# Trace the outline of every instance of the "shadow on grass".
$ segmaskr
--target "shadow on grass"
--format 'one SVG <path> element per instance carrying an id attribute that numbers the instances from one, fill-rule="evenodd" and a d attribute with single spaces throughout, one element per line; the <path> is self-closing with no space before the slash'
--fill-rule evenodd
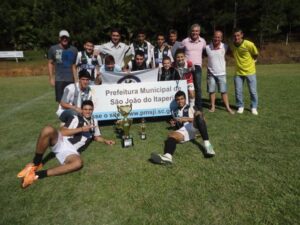
<path id="1" fill-rule="evenodd" d="M 216 98 L 215 103 L 215 108 L 219 110 L 227 111 L 225 106 L 223 102 L 220 98 Z M 203 108 L 211 109 L 209 108 L 211 108 L 210 101 L 209 99 L 202 99 L 202 104 Z M 237 107 L 234 105 L 231 104 L 229 105 L 231 109 L 236 110 L 237 110 Z M 244 109 L 247 110 L 249 109 Z M 250 112 L 250 109 L 249 110 Z"/>

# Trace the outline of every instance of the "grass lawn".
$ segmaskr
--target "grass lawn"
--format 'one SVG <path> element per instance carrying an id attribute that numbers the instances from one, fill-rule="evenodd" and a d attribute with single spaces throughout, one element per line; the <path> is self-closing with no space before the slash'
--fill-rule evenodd
<path id="1" fill-rule="evenodd" d="M 131 131 L 135 139 L 135 147 L 126 150 L 122 149 L 118 139 L 116 145 L 112 147 L 94 143 L 82 155 L 86 166 L 78 172 L 58 177 L 52 177 L 41 180 L 24 190 L 20 188 L 20 182 L 15 176 L 25 164 L 32 160 L 36 139 L 41 128 L 47 124 L 60 125 L 55 114 L 57 106 L 54 100 L 54 90 L 48 86 L 47 76 L 33 77 L 0 78 L 1 111 L 0 118 L 0 171 L 1 175 L 0 192 L 0 224 L 10 225 L 79 224 L 113 224 L 117 225 L 130 224 L 172 225 L 179 224 L 185 225 L 206 224 L 251 224 L 299 224 L 300 218 L 300 141 L 299 104 L 300 64 L 288 65 L 258 65 L 259 116 L 253 116 L 248 109 L 244 114 L 231 116 L 221 106 L 213 113 L 205 112 L 210 138 L 217 155 L 210 159 L 204 158 L 197 143 L 203 142 L 198 138 L 196 143 L 189 142 L 183 145 L 178 145 L 172 166 L 153 165 L 148 161 L 151 151 L 162 152 L 168 125 L 165 121 L 147 123 L 147 141 L 141 141 L 138 137 L 139 124 L 134 124 Z M 232 68 L 229 68 L 229 101 L 234 106 L 234 98 Z M 107 125 L 102 127 L 102 134 L 107 137 L 115 137 L 112 126 Z M 46 164 L 45 169 L 57 165 L 57 160 L 53 159 Z M 249 106 L 249 94 L 245 87 L 246 106 Z M 207 102 L 207 93 L 203 95 Z"/>

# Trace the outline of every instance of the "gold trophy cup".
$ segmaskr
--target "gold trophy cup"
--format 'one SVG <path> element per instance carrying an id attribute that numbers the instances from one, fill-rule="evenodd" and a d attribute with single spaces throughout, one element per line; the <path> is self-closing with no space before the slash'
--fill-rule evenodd
<path id="1" fill-rule="evenodd" d="M 146 119 L 142 118 L 140 128 L 140 136 L 141 140 L 146 140 L 146 129 L 145 120 Z"/>
<path id="2" fill-rule="evenodd" d="M 117 105 L 118 112 L 122 115 L 123 118 L 122 119 L 117 121 L 117 127 L 121 129 L 123 131 L 122 140 L 122 147 L 125 148 L 133 146 L 133 139 L 130 135 L 130 128 L 132 124 L 132 119 L 127 118 L 132 110 L 132 104 L 129 105 Z"/>

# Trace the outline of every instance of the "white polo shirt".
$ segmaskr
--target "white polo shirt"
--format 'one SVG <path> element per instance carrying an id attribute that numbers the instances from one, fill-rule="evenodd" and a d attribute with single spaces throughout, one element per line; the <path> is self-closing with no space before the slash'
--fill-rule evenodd
<path id="1" fill-rule="evenodd" d="M 205 49 L 208 57 L 208 63 L 207 67 L 210 72 L 211 73 L 215 76 L 226 75 L 226 66 L 225 55 L 228 48 L 229 47 L 225 44 L 221 42 L 221 43 L 218 49 L 214 49 L 213 43 L 208 44 Z"/>
<path id="2" fill-rule="evenodd" d="M 113 56 L 115 61 L 115 64 L 120 65 L 118 66 L 123 67 L 124 65 L 124 60 L 125 56 L 128 56 L 132 54 L 132 53 L 129 46 L 123 43 L 117 43 L 119 44 L 115 46 L 113 42 L 111 41 L 109 42 L 99 46 L 94 47 L 101 52 L 100 53 L 108 54 Z"/>

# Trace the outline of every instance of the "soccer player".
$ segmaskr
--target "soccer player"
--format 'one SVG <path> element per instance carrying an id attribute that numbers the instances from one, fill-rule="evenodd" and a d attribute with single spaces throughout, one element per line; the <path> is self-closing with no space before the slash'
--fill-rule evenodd
<path id="1" fill-rule="evenodd" d="M 173 29 L 170 29 L 169 31 L 168 42 L 169 43 L 167 43 L 170 49 L 171 49 L 172 57 L 175 58 L 175 53 L 178 48 L 180 48 L 181 44 L 181 42 L 177 41 L 178 35 L 178 34 L 177 30 Z"/>
<path id="2" fill-rule="evenodd" d="M 110 145 L 115 144 L 115 141 L 102 137 L 96 120 L 92 118 L 93 108 L 94 110 L 93 102 L 89 100 L 82 102 L 81 111 L 82 109 L 82 114 L 77 116 L 73 116 L 59 131 L 51 126 L 47 126 L 43 128 L 37 141 L 35 154 L 32 163 L 27 164 L 25 168 L 18 173 L 17 177 L 22 179 L 22 187 L 26 188 L 39 179 L 42 179 L 46 177 L 61 175 L 79 170 L 83 167 L 83 162 L 80 156 L 80 152 L 88 146 L 92 140 Z M 42 158 L 49 146 L 61 165 L 45 170 L 40 170 L 42 167 Z"/>
<path id="3" fill-rule="evenodd" d="M 164 81 L 175 80 L 179 80 L 181 79 L 179 74 L 177 70 L 173 67 L 172 68 L 172 63 L 170 57 L 167 56 L 163 58 L 162 63 L 163 67 L 159 69 L 158 74 L 158 81 Z"/>
<path id="4" fill-rule="evenodd" d="M 94 82 L 99 79 L 100 74 L 99 70 L 101 65 L 102 65 L 102 61 L 98 51 L 94 51 L 94 45 L 92 41 L 90 40 L 86 40 L 84 46 L 84 51 L 80 51 L 77 56 L 76 63 L 78 70 L 78 72 L 82 70 L 86 70 L 90 73 L 91 77 L 90 83 L 91 85 L 96 84 L 98 84 Z"/>
<path id="5" fill-rule="evenodd" d="M 177 49 L 176 53 L 175 54 L 175 59 L 174 66 L 176 70 L 177 70 L 179 74 L 181 79 L 183 79 L 187 80 L 187 84 L 189 97 L 189 103 L 192 108 L 195 104 L 195 89 L 193 79 L 194 74 L 195 70 L 192 62 L 188 60 L 186 60 L 185 53 L 184 49 Z"/>
<path id="6" fill-rule="evenodd" d="M 172 163 L 173 154 L 175 153 L 177 143 L 183 143 L 196 138 L 195 137 L 197 131 L 199 131 L 204 141 L 205 154 L 207 157 L 211 157 L 215 155 L 213 148 L 209 140 L 206 124 L 202 112 L 197 110 L 194 114 L 193 108 L 186 104 L 186 96 L 184 92 L 178 91 L 175 95 L 175 99 L 178 108 L 173 112 L 174 118 L 170 120 L 170 125 L 177 129 L 169 134 L 167 139 L 165 142 L 164 151 L 163 155 L 155 153 L 151 153 L 151 158 L 152 162 L 159 164 L 165 164 Z"/>
<path id="7" fill-rule="evenodd" d="M 86 70 L 81 70 L 79 73 L 79 82 L 72 84 L 68 85 L 64 90 L 64 92 L 56 113 L 60 120 L 64 123 L 65 123 L 71 118 L 75 115 L 78 115 L 82 113 L 81 105 L 84 100 L 91 100 L 92 96 L 91 95 L 90 86 L 89 88 L 90 75 L 88 71 Z"/>
<path id="8" fill-rule="evenodd" d="M 258 55 L 258 51 L 254 43 L 250 41 L 243 39 L 244 35 L 241 29 L 236 29 L 233 34 L 234 42 L 232 49 L 233 55 L 235 59 L 236 65 L 236 74 L 234 78 L 236 100 L 236 104 L 238 108 L 237 113 L 242 114 L 244 110 L 243 93 L 243 84 L 246 79 L 248 85 L 251 99 L 251 111 L 253 115 L 258 115 L 257 107 L 258 105 L 257 82 L 256 77 L 256 68 L 255 63 L 257 59 Z"/>
<path id="9" fill-rule="evenodd" d="M 211 112 L 215 112 L 215 107 L 216 89 L 218 89 L 221 94 L 222 98 L 227 110 L 230 114 L 234 114 L 230 107 L 228 99 L 227 91 L 226 76 L 226 65 L 225 56 L 228 46 L 222 42 L 223 36 L 223 32 L 216 30 L 214 34 L 212 42 L 205 47 L 205 52 L 208 58 L 207 72 L 207 76 L 208 92 L 210 97 L 211 107 L 209 110 Z"/>
<path id="10" fill-rule="evenodd" d="M 146 34 L 143 30 L 139 30 L 137 33 L 137 40 L 131 44 L 131 46 L 132 52 L 134 56 L 136 55 L 137 51 L 142 51 L 144 54 L 144 58 L 146 62 L 146 65 L 150 66 L 152 62 L 154 57 L 153 54 L 153 48 L 154 48 L 150 42 L 146 41 Z"/>
<path id="11" fill-rule="evenodd" d="M 168 46 L 164 44 L 165 42 L 165 38 L 163 34 L 162 33 L 158 33 L 157 36 L 157 44 L 155 48 L 154 49 L 154 53 L 155 67 L 157 67 L 161 68 L 162 66 L 162 61 L 164 57 L 168 56 L 171 60 L 172 63 L 174 61 L 170 50 Z"/>
<path id="12" fill-rule="evenodd" d="M 48 52 L 48 61 L 49 81 L 51 86 L 55 87 L 55 91 L 56 101 L 60 102 L 63 94 L 64 88 L 68 85 L 77 81 L 76 59 L 78 51 L 74 46 L 70 45 L 70 37 L 69 32 L 65 30 L 61 30 L 59 33 L 59 43 L 55 45 L 51 46 Z M 55 72 L 55 77 L 54 75 Z"/>
<path id="13" fill-rule="evenodd" d="M 144 52 L 139 50 L 137 50 L 135 54 L 134 59 L 129 62 L 127 68 L 125 70 L 131 71 L 135 71 L 144 70 L 149 68 L 149 64 L 147 64 L 147 62 L 144 57 Z"/>
<path id="14" fill-rule="evenodd" d="M 114 72 L 121 72 L 122 70 L 122 69 L 119 65 L 115 63 L 115 60 L 113 56 L 112 55 L 108 55 L 105 57 L 105 61 L 104 65 L 101 66 L 100 70 L 100 74 L 102 74 L 107 71 Z"/>

